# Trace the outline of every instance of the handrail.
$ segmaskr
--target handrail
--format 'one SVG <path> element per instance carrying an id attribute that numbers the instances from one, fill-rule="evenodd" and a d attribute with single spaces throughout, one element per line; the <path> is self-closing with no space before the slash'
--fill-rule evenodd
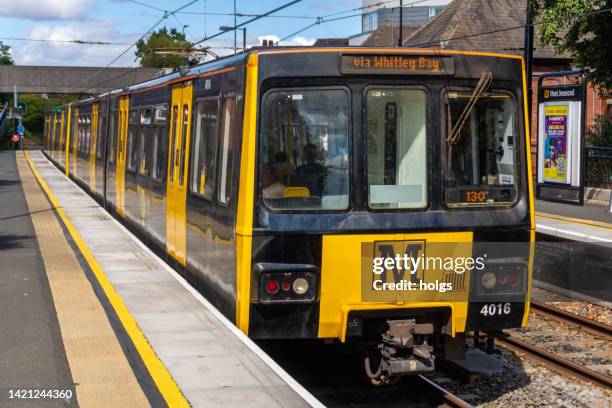
<path id="1" fill-rule="evenodd" d="M 594 150 L 607 151 L 611 151 L 612 153 L 612 147 L 594 146 L 588 146 L 584 148 L 587 149 Z"/>
<path id="2" fill-rule="evenodd" d="M 8 107 L 8 102 L 6 102 L 4 106 L 4 107 L 0 113 L 0 132 L 3 130 L 6 123 L 6 114 Z"/>

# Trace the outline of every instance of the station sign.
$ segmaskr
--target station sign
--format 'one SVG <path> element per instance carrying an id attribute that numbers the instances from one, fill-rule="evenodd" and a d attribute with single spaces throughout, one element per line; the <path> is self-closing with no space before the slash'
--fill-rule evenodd
<path id="1" fill-rule="evenodd" d="M 396 54 L 392 55 L 368 54 L 345 54 L 341 56 L 341 65 L 340 69 L 342 74 L 382 74 L 380 73 L 395 74 L 426 75 L 454 75 L 454 59 L 450 56 L 438 56 L 400 55 Z"/>
<path id="2" fill-rule="evenodd" d="M 570 85 L 568 86 L 547 87 L 538 89 L 538 100 L 543 102 L 550 101 L 575 100 L 578 101 L 582 100 L 582 85 Z"/>

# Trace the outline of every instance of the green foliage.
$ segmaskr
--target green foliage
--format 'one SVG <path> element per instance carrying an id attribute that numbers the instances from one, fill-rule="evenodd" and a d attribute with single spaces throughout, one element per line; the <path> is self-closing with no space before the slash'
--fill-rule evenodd
<path id="1" fill-rule="evenodd" d="M 535 14 L 540 16 L 533 21 L 543 21 L 542 25 L 536 26 L 542 45 L 553 45 L 557 53 L 570 53 L 574 59 L 574 64 L 586 74 L 588 80 L 606 89 L 612 88 L 612 43 L 609 36 L 612 31 L 612 11 L 593 13 L 593 11 L 612 8 L 612 1 L 608 0 L 531 0 L 532 10 L 536 10 Z"/>
<path id="2" fill-rule="evenodd" d="M 35 140 L 42 140 L 42 136 L 44 131 L 44 112 L 53 109 L 54 106 L 73 100 L 74 96 L 69 95 L 65 96 L 61 96 L 45 99 L 41 95 L 27 94 L 18 94 L 19 102 L 24 102 L 27 106 L 27 115 L 22 118 L 22 123 L 26 129 L 25 136 Z M 13 125 L 10 120 L 5 132 L 5 137 L 12 135 L 14 131 Z M 13 104 L 12 97 L 8 95 L 3 99 L 8 100 L 11 105 Z"/>
<path id="3" fill-rule="evenodd" d="M 587 130 L 586 138 L 587 144 L 591 146 L 606 147 L 612 147 L 612 116 L 609 114 L 596 117 L 594 125 Z"/>
<path id="4" fill-rule="evenodd" d="M 11 54 L 10 48 L 9 46 L 4 44 L 0 41 L 0 65 L 14 65 L 14 61 Z"/>
<path id="5" fill-rule="evenodd" d="M 142 67 L 157 68 L 168 68 L 177 67 L 183 65 L 187 65 L 187 61 L 182 56 L 173 54 L 158 54 L 153 51 L 157 49 L 170 48 L 188 48 L 192 45 L 185 38 L 185 34 L 178 32 L 174 27 L 169 31 L 165 26 L 159 30 L 152 33 L 144 40 L 140 40 L 137 44 L 137 49 L 135 53 L 136 57 L 140 58 L 140 64 Z"/>

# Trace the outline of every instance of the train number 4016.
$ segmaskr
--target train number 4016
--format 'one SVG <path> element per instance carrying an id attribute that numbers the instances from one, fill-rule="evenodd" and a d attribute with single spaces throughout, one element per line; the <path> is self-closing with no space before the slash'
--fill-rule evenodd
<path id="1" fill-rule="evenodd" d="M 485 304 L 480 311 L 480 314 L 484 316 L 507 315 L 509 315 L 511 311 L 511 303 L 498 303 L 496 304 Z"/>

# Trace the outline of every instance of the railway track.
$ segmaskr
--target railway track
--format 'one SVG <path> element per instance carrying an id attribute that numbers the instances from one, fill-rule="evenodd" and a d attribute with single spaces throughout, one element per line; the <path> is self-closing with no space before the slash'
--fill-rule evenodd
<path id="1" fill-rule="evenodd" d="M 567 375 L 600 385 L 612 389 L 612 377 L 584 366 L 545 349 L 515 337 L 506 333 L 503 333 L 496 338 L 498 343 L 516 352 L 521 353 L 533 360 L 536 360 L 550 369 L 562 375 Z M 561 309 L 536 301 L 531 301 L 531 311 L 536 314 L 557 321 L 570 327 L 574 327 L 604 339 L 608 341 L 612 341 L 612 327 L 607 325 Z"/>
<path id="2" fill-rule="evenodd" d="M 576 314 L 554 307 L 542 302 L 532 300 L 530 303 L 531 310 L 535 313 L 545 317 L 551 318 L 573 327 L 576 327 L 595 335 L 602 336 L 612 341 L 612 326 L 592 320 Z"/>
<path id="3" fill-rule="evenodd" d="M 567 375 L 603 386 L 612 389 L 612 377 L 610 377 L 552 353 L 544 349 L 531 344 L 508 335 L 501 335 L 497 337 L 497 342 L 502 345 L 516 352 L 524 354 L 531 359 L 539 362 L 553 371 L 563 375 Z"/>
<path id="4" fill-rule="evenodd" d="M 473 406 L 466 402 L 457 396 L 453 394 L 449 391 L 445 389 L 426 377 L 419 375 L 418 377 L 420 381 L 421 381 L 435 393 L 436 393 L 442 398 L 444 402 L 443 406 L 455 408 L 470 408 Z"/>
<path id="5" fill-rule="evenodd" d="M 430 376 L 407 376 L 397 383 L 383 386 L 373 386 L 363 371 L 361 356 L 357 349 L 305 341 L 280 342 L 276 341 L 259 341 L 259 345 L 278 363 L 324 405 L 337 408 L 430 408 L 434 407 L 455 408 L 473 407 L 456 394 L 461 394 L 461 388 L 448 390 L 446 384 L 437 384 Z"/>

